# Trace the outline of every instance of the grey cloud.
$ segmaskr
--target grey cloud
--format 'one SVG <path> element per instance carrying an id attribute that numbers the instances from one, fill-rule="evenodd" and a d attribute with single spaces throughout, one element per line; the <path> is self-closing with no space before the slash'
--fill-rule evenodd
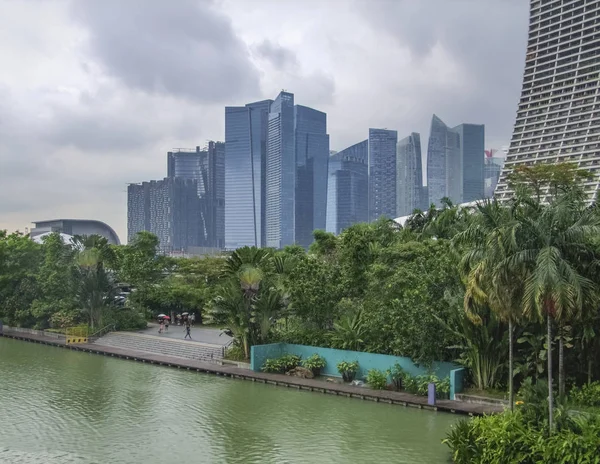
<path id="1" fill-rule="evenodd" d="M 237 37 L 228 19 L 214 9 L 211 1 L 179 0 L 175 1 L 151 0 L 104 0 L 100 1 L 77 1 L 73 3 L 73 15 L 88 29 L 90 51 L 107 72 L 131 87 L 150 93 L 166 94 L 193 99 L 199 102 L 221 102 L 236 97 L 254 97 L 259 91 L 259 72 L 250 59 L 246 45 Z"/>
<path id="2" fill-rule="evenodd" d="M 259 56 L 267 60 L 276 68 L 280 70 L 289 69 L 296 69 L 298 66 L 298 61 L 295 53 L 291 50 L 273 42 L 266 38 L 264 41 L 254 47 L 254 49 Z"/>

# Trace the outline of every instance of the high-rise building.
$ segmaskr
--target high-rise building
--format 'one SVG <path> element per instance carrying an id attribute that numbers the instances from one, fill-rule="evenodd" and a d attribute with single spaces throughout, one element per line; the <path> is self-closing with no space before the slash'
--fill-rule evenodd
<path id="1" fill-rule="evenodd" d="M 195 150 L 179 150 L 167 153 L 167 170 L 169 178 L 180 178 L 196 180 L 199 201 L 198 205 L 200 209 L 198 216 L 199 223 L 198 228 L 200 235 L 196 246 L 216 248 L 224 248 L 224 184 L 225 180 L 224 169 L 224 143 L 220 142 L 209 141 L 207 147 L 202 150 L 198 146 Z"/>
<path id="2" fill-rule="evenodd" d="M 600 3 L 596 0 L 559 1 L 531 0 L 530 5 L 530 25 L 521 98 L 518 106 L 514 130 L 505 164 L 495 194 L 500 200 L 510 199 L 512 193 L 507 182 L 507 177 L 517 166 L 544 163 L 570 162 L 595 173 L 595 177 L 584 184 L 589 199 L 593 200 L 598 192 L 600 160 L 600 108 L 598 97 L 600 86 L 598 71 L 600 64 Z"/>
<path id="3" fill-rule="evenodd" d="M 371 128 L 369 131 L 369 137 L 368 141 L 369 147 L 368 161 L 369 179 L 369 191 L 368 196 L 369 212 L 368 216 L 370 221 L 376 220 L 381 216 L 392 218 L 396 217 L 396 177 L 397 173 L 396 166 L 397 138 L 397 131 L 384 129 L 375 129 Z"/>
<path id="4" fill-rule="evenodd" d="M 396 216 L 405 216 L 411 214 L 416 209 L 422 209 L 422 198 L 421 198 L 423 187 L 420 133 L 410 133 L 412 134 L 398 142 L 396 163 L 397 173 L 396 179 L 397 207 Z"/>
<path id="5" fill-rule="evenodd" d="M 453 128 L 452 131 L 458 134 L 459 140 L 459 157 L 461 161 L 462 169 L 462 197 L 461 202 L 470 202 L 482 199 L 484 196 L 484 146 L 485 132 L 484 125 L 468 124 L 462 124 Z"/>
<path id="6" fill-rule="evenodd" d="M 270 107 L 268 122 L 266 169 L 266 246 L 276 248 L 294 244 L 295 240 L 295 195 L 296 173 L 295 136 L 294 95 L 283 90 L 273 102 Z"/>
<path id="7" fill-rule="evenodd" d="M 295 200 L 295 243 L 307 248 L 313 242 L 313 230 L 326 228 L 328 171 L 329 151 L 329 138 L 326 125 L 326 114 L 306 106 L 296 105 L 294 109 L 295 113 L 295 147 L 296 169 Z"/>
<path id="8" fill-rule="evenodd" d="M 482 199 L 484 195 L 484 125 L 462 124 L 450 129 L 439 117 L 433 115 L 428 146 L 427 161 L 427 183 L 429 203 L 441 207 L 441 199 L 446 197 L 456 204 Z"/>
<path id="9" fill-rule="evenodd" d="M 265 100 L 238 107 L 225 107 L 225 116 L 225 249 L 234 249 L 246 246 L 264 246 L 266 242 L 266 194 L 265 190 L 266 180 L 266 153 L 268 118 L 269 110 L 272 100 Z"/>
<path id="10" fill-rule="evenodd" d="M 199 217 L 200 213 L 197 182 L 195 179 L 176 178 L 165 178 L 165 179 L 128 185 L 128 237 L 130 241 L 137 233 L 145 230 L 153 233 L 158 237 L 160 250 L 165 253 L 185 251 L 190 247 L 198 246 L 200 233 L 199 226 L 200 222 Z"/>
<path id="11" fill-rule="evenodd" d="M 368 140 L 365 140 L 334 154 L 329 158 L 329 178 L 327 188 L 327 218 L 326 231 L 338 234 L 343 230 L 355 223 L 368 221 Z"/>
<path id="12" fill-rule="evenodd" d="M 484 171 L 484 198 L 492 198 L 501 173 L 504 162 L 504 158 L 500 156 L 494 156 L 497 150 L 485 150 Z"/>

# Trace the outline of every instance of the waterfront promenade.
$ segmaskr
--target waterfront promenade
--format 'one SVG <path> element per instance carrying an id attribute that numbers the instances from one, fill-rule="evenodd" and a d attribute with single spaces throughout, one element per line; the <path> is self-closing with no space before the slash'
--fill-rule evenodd
<path id="1" fill-rule="evenodd" d="M 427 405 L 427 398 L 406 393 L 383 390 L 373 390 L 368 388 L 335 383 L 331 383 L 313 379 L 304 379 L 285 375 L 256 372 L 231 364 L 200 361 L 108 346 L 99 345 L 92 343 L 71 345 L 67 345 L 64 340 L 53 336 L 10 331 L 5 329 L 2 336 L 13 339 L 37 343 L 100 355 L 115 357 L 128 360 L 211 374 L 238 379 L 309 391 L 387 403 L 397 405 L 476 416 L 501 412 L 503 408 L 499 406 L 475 404 L 458 401 L 444 400 L 438 400 L 435 406 Z"/>

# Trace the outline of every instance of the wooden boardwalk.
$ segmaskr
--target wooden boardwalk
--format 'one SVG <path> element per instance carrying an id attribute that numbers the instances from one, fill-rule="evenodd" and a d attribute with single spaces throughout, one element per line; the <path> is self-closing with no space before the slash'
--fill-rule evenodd
<path id="1" fill-rule="evenodd" d="M 320 380 L 306 379 L 284 375 L 255 372 L 251 370 L 214 363 L 199 361 L 113 347 L 88 344 L 66 345 L 63 340 L 40 335 L 4 331 L 3 337 L 43 344 L 129 360 L 218 375 L 233 378 L 297 389 L 349 397 L 411 407 L 476 416 L 501 412 L 503 408 L 499 406 L 486 405 L 447 400 L 438 400 L 435 406 L 429 405 L 426 397 L 418 396 L 406 393 L 383 390 L 373 390 L 368 388 L 341 384 L 324 382 Z"/>

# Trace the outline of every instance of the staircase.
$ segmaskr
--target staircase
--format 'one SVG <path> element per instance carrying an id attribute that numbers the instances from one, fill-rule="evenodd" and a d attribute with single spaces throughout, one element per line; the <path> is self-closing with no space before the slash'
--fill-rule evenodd
<path id="1" fill-rule="evenodd" d="M 104 335 L 93 342 L 96 345 L 113 347 L 128 350 L 196 360 L 221 363 L 223 357 L 223 347 L 218 345 L 214 345 L 190 341 L 179 340 L 149 335 L 144 335 L 127 332 L 111 332 Z"/>

